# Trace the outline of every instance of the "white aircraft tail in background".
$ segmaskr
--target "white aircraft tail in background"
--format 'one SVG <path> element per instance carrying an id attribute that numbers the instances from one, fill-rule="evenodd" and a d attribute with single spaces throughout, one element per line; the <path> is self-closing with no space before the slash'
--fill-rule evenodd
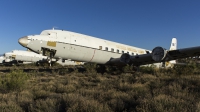
<path id="1" fill-rule="evenodd" d="M 159 68 L 162 67 L 170 68 L 174 66 L 176 64 L 177 64 L 176 60 L 172 60 L 170 61 L 166 61 L 159 63 L 154 63 L 153 65 Z M 169 51 L 173 50 L 177 50 L 177 39 L 176 38 L 172 38 L 171 45 Z M 152 64 L 148 64 L 147 66 L 152 66 Z"/>
<path id="2" fill-rule="evenodd" d="M 177 50 L 177 39 L 176 38 L 172 38 L 171 45 L 169 50 Z M 172 61 L 164 62 L 164 65 L 165 63 L 164 67 L 173 67 L 175 63 L 176 64 L 177 63 L 176 60 L 170 60 Z"/>
<path id="3" fill-rule="evenodd" d="M 177 39 L 176 38 L 172 38 L 171 45 L 169 50 L 177 50 Z"/>

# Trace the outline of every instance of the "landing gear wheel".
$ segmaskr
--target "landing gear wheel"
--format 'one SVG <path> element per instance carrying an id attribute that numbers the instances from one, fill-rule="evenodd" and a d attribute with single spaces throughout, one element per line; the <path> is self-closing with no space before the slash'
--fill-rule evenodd
<path id="1" fill-rule="evenodd" d="M 54 53 L 50 52 L 50 58 L 48 62 L 50 67 L 51 67 L 52 63 L 53 54 Z"/>

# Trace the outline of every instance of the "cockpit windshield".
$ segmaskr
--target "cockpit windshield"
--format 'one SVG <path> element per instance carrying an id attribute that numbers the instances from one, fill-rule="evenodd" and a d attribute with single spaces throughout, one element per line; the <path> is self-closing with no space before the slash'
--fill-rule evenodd
<path id="1" fill-rule="evenodd" d="M 51 33 L 47 31 L 42 31 L 40 35 L 50 35 Z"/>
<path id="2" fill-rule="evenodd" d="M 40 35 L 55 36 L 57 36 L 57 32 L 55 31 L 47 30 L 45 30 L 41 32 Z"/>

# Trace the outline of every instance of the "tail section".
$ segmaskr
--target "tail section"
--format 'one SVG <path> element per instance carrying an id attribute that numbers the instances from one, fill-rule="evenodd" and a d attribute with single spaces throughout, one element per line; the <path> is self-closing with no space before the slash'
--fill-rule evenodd
<path id="1" fill-rule="evenodd" d="M 171 45 L 169 50 L 176 50 L 177 48 L 177 39 L 176 38 L 172 38 Z M 177 63 L 176 60 L 171 60 L 173 61 L 169 61 L 164 63 L 165 65 L 165 67 L 173 67 L 173 65 Z"/>
<path id="2" fill-rule="evenodd" d="M 176 38 L 172 38 L 171 45 L 169 50 L 176 50 L 177 48 L 177 39 Z"/>

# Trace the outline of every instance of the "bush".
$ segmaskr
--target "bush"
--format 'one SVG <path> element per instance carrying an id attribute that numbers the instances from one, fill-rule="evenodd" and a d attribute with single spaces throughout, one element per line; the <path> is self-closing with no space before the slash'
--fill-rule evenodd
<path id="1" fill-rule="evenodd" d="M 15 103 L 13 102 L 8 102 L 10 103 L 6 102 L 8 103 L 4 102 L 1 102 L 0 108 L 1 112 L 22 112 L 23 111 L 21 107 Z"/>
<path id="2" fill-rule="evenodd" d="M 93 63 L 88 63 L 84 64 L 84 67 L 88 73 L 96 73 L 96 68 L 97 64 Z"/>
<path id="3" fill-rule="evenodd" d="M 25 86 L 27 82 L 28 78 L 29 80 L 29 75 L 25 73 L 21 70 L 15 70 L 11 72 L 12 73 L 6 74 L 6 76 L 1 80 L 1 84 L 2 88 L 8 91 L 17 90 L 22 90 Z"/>
<path id="4" fill-rule="evenodd" d="M 156 73 L 155 72 L 155 67 L 153 66 L 141 66 L 139 70 L 140 71 L 143 73 L 152 74 Z"/>
<path id="5" fill-rule="evenodd" d="M 107 104 L 104 104 L 100 103 L 97 101 L 93 99 L 86 97 L 84 97 L 78 94 L 76 94 L 72 93 L 74 94 L 69 94 L 63 95 L 63 99 L 66 105 L 66 111 L 71 112 L 109 112 L 111 111 Z"/>

